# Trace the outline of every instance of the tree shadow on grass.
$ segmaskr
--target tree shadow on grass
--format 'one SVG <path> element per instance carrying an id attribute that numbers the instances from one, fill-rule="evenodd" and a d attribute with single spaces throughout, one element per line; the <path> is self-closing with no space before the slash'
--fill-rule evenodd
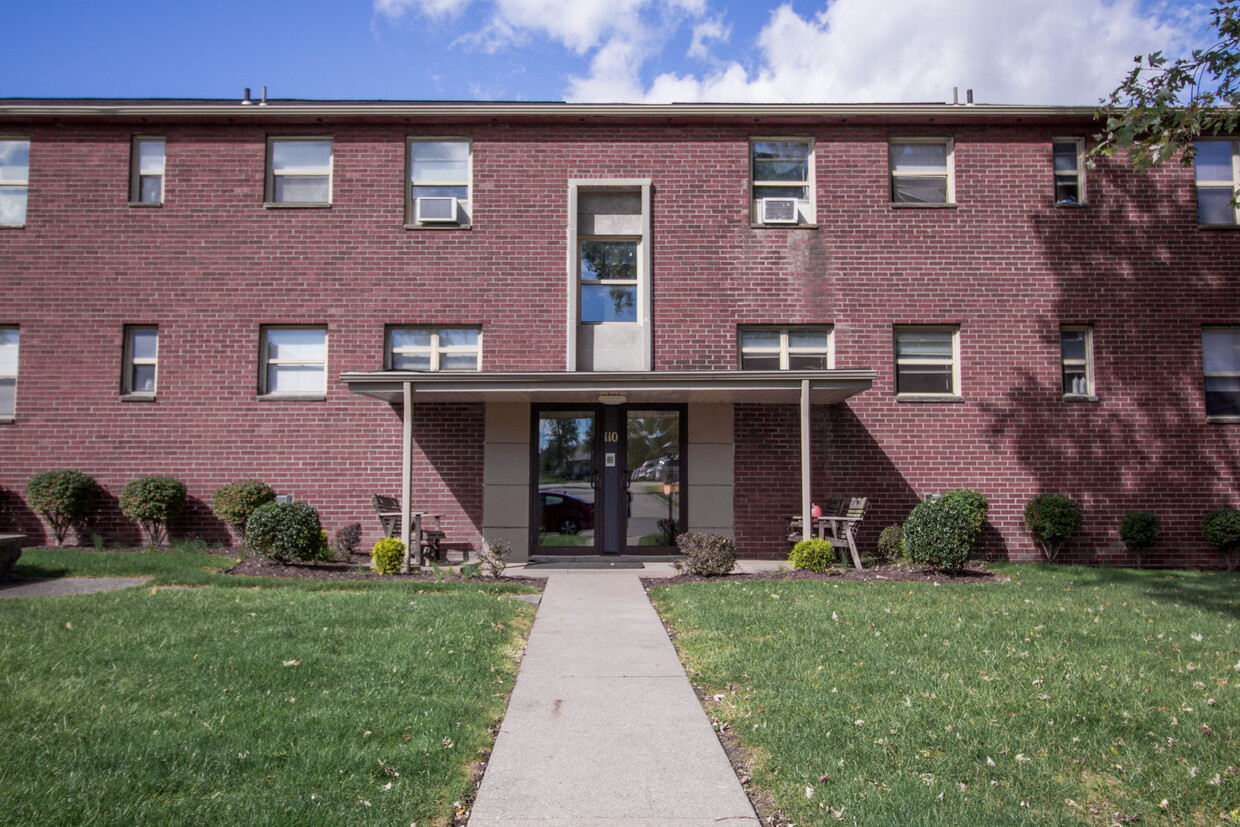
<path id="1" fill-rule="evenodd" d="M 1217 613 L 1240 619 L 1240 573 L 1214 572 L 1198 572 L 1178 570 L 1138 570 L 1098 567 L 1078 570 L 1074 575 L 1083 586 L 1127 586 L 1139 588 L 1152 599 L 1169 604 L 1187 604 L 1206 612 Z"/>

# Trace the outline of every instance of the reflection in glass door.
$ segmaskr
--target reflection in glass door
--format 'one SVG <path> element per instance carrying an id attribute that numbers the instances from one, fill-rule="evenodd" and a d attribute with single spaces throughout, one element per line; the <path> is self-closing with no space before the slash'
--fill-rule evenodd
<path id="1" fill-rule="evenodd" d="M 539 411 L 538 418 L 537 498 L 535 508 L 538 548 L 570 551 L 576 546 L 583 553 L 594 553 L 596 532 L 595 497 L 599 477 L 595 466 L 596 444 L 596 413 L 590 410 L 570 410 L 566 411 Z"/>
<path id="2" fill-rule="evenodd" d="M 674 548 L 676 535 L 682 531 L 681 411 L 628 409 L 626 413 L 626 468 L 629 474 L 625 544 L 629 553 L 655 553 Z"/>

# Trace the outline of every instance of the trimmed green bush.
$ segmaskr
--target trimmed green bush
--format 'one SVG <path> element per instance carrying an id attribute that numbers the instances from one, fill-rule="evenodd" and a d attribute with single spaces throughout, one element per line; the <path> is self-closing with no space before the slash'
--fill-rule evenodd
<path id="1" fill-rule="evenodd" d="M 977 491 L 966 488 L 961 488 L 946 491 L 939 497 L 939 501 L 964 512 L 969 519 L 972 527 L 971 536 L 971 542 L 975 541 L 988 515 L 989 505 L 985 497 Z"/>
<path id="2" fill-rule="evenodd" d="M 1240 510 L 1228 508 L 1211 511 L 1203 519 L 1203 535 L 1206 540 L 1217 547 L 1224 556 L 1229 571 L 1235 571 L 1240 560 Z"/>
<path id="3" fill-rule="evenodd" d="M 361 540 L 362 531 L 360 523 L 351 523 L 337 530 L 333 542 L 335 554 L 346 560 L 355 552 Z"/>
<path id="4" fill-rule="evenodd" d="M 974 516 L 950 501 L 939 499 L 918 504 L 910 514 L 903 527 L 903 545 L 905 554 L 911 562 L 950 573 L 957 573 L 965 567 L 972 549 L 974 534 Z"/>
<path id="5" fill-rule="evenodd" d="M 167 540 L 167 522 L 181 512 L 186 502 L 186 486 L 177 479 L 164 476 L 150 476 L 131 481 L 124 486 L 119 499 L 121 511 L 128 517 L 138 522 L 152 549 L 165 544 Z"/>
<path id="6" fill-rule="evenodd" d="M 818 538 L 798 541 L 790 551 L 788 561 L 795 569 L 822 572 L 833 566 L 836 560 L 835 550 L 829 540 Z"/>
<path id="7" fill-rule="evenodd" d="M 214 515 L 232 528 L 238 538 L 244 538 L 248 520 L 256 509 L 275 500 L 275 492 L 268 484 L 252 479 L 244 479 L 230 483 L 215 490 L 212 495 L 212 510 Z"/>
<path id="8" fill-rule="evenodd" d="M 405 557 L 405 544 L 398 538 L 385 538 L 376 542 L 372 550 L 372 568 L 382 574 L 389 575 L 399 573 Z"/>
<path id="9" fill-rule="evenodd" d="M 1125 514 L 1121 521 L 1119 528 L 1120 537 L 1136 561 L 1138 567 L 1142 566 L 1142 556 L 1145 550 L 1153 546 L 1156 542 L 1161 530 L 1161 523 L 1159 517 L 1151 511 L 1130 511 Z"/>
<path id="10" fill-rule="evenodd" d="M 902 554 L 902 525 L 891 525 L 882 530 L 878 539 L 875 556 L 881 560 L 893 560 Z"/>
<path id="11" fill-rule="evenodd" d="M 26 499 L 28 506 L 45 519 L 51 527 L 57 546 L 61 546 L 70 528 L 89 514 L 93 505 L 97 484 L 89 475 L 73 469 L 58 469 L 37 474 L 29 479 L 26 486 Z"/>
<path id="12" fill-rule="evenodd" d="M 1065 540 L 1079 528 L 1083 520 L 1083 510 L 1079 503 L 1069 497 L 1058 494 L 1042 494 L 1031 499 L 1026 506 L 1024 514 L 1025 527 L 1030 530 L 1046 561 L 1053 562 Z"/>
<path id="13" fill-rule="evenodd" d="M 271 502 L 255 510 L 248 520 L 245 540 L 247 547 L 258 554 L 282 561 L 289 559 L 311 561 L 324 559 L 324 547 L 322 531 L 317 511 L 306 503 L 296 502 Z"/>
<path id="14" fill-rule="evenodd" d="M 686 532 L 676 537 L 676 543 L 683 556 L 673 561 L 673 566 L 679 571 L 689 574 L 709 577 L 726 575 L 734 568 L 736 560 L 736 551 L 733 541 L 720 535 L 691 532 Z"/>

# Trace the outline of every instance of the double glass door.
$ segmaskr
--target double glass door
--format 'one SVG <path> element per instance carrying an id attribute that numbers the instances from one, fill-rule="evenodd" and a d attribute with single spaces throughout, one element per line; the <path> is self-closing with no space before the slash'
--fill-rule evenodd
<path id="1" fill-rule="evenodd" d="M 685 406 L 538 406 L 534 408 L 532 441 L 531 520 L 534 554 L 655 554 L 675 552 L 675 536 L 685 529 L 686 503 L 682 493 L 687 470 L 684 465 Z"/>

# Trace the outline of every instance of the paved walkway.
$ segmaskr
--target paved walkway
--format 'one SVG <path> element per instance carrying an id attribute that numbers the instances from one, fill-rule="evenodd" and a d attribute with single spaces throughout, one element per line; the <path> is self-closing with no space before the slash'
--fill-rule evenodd
<path id="1" fill-rule="evenodd" d="M 611 571 L 585 570 L 547 571 L 548 580 L 506 715 L 470 818 L 470 827 L 589 825 L 680 826 L 758 825 L 758 819 L 690 685 L 672 645 L 638 578 L 659 573 L 647 569 Z"/>
<path id="2" fill-rule="evenodd" d="M 127 588 L 143 584 L 150 577 L 64 577 L 60 578 L 33 578 L 21 579 L 0 584 L 0 598 L 34 597 L 92 593 Z"/>

